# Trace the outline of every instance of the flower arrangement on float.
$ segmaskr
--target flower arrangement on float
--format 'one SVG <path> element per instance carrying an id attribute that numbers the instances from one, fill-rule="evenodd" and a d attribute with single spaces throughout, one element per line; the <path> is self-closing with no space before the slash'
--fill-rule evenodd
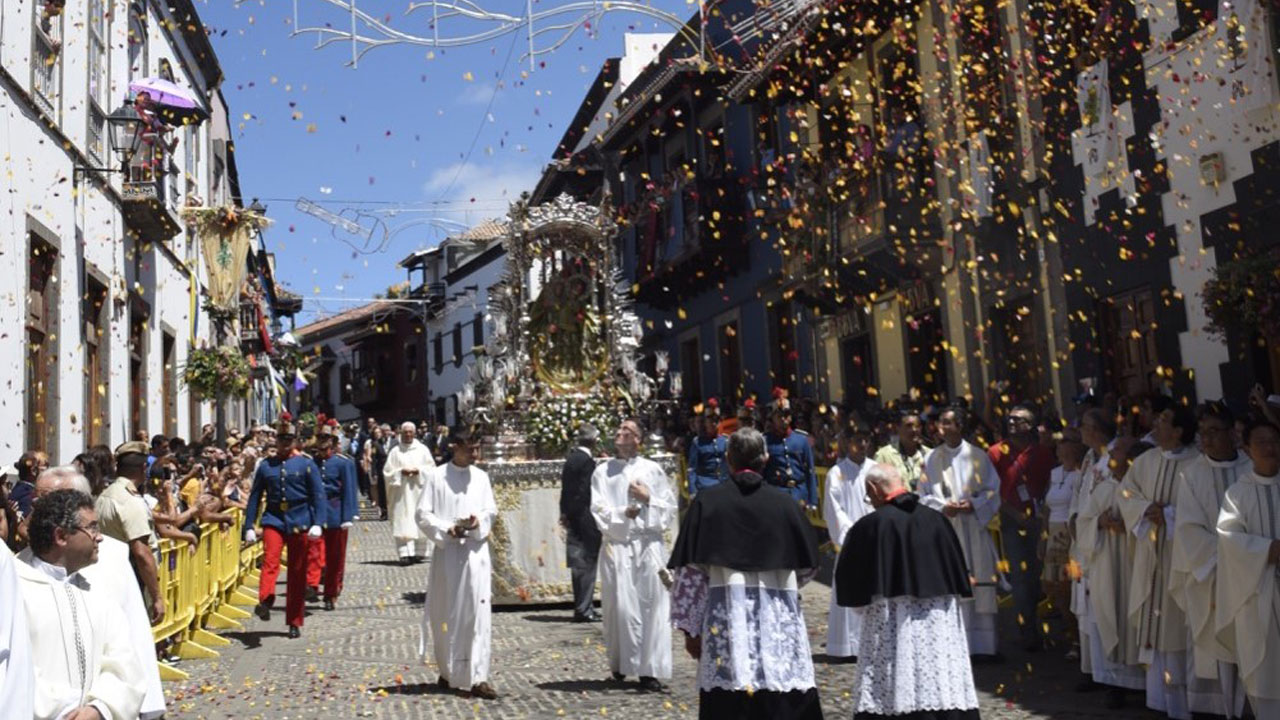
<path id="1" fill-rule="evenodd" d="M 544 396 L 536 400 L 530 405 L 526 419 L 526 438 L 537 446 L 540 455 L 546 457 L 559 455 L 567 451 L 575 437 L 579 427 L 584 423 L 592 423 L 600 432 L 602 438 L 610 438 L 622 420 L 622 413 L 616 405 L 606 401 L 598 395 L 570 394 Z"/>

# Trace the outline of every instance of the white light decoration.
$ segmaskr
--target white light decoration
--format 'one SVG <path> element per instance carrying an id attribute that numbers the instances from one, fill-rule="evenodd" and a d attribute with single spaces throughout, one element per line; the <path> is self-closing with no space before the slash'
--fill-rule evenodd
<path id="1" fill-rule="evenodd" d="M 526 0 L 524 14 L 518 15 L 490 10 L 470 0 L 430 0 L 410 3 L 403 14 L 427 18 L 428 34 L 415 34 L 393 28 L 388 21 L 359 9 L 356 0 L 309 0 L 312 4 L 323 3 L 338 9 L 346 22 L 304 25 L 299 16 L 299 0 L 294 0 L 293 35 L 315 33 L 317 49 L 336 43 L 351 43 L 351 59 L 346 65 L 356 69 L 361 58 L 372 49 L 392 45 L 414 45 L 435 48 L 447 48 L 490 43 L 498 38 L 520 31 L 526 36 L 527 46 L 520 59 L 528 61 L 531 70 L 536 69 L 536 58 L 551 53 L 567 42 L 580 29 L 599 27 L 601 17 L 610 13 L 639 14 L 670 26 L 696 46 L 705 58 L 705 39 L 700 22 L 695 36 L 682 18 L 644 3 L 627 0 L 581 0 L 535 10 L 533 0 Z M 442 24 L 479 26 L 473 32 L 442 30 Z M 699 11 L 705 15 L 705 3 L 699 1 Z"/>

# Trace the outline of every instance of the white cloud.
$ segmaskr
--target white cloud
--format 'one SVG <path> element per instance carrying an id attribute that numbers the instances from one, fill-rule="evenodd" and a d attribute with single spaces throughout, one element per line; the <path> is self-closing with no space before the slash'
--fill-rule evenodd
<path id="1" fill-rule="evenodd" d="M 496 91 L 495 86 L 485 83 L 467 85 L 455 100 L 456 104 L 464 106 L 480 106 L 487 105 L 494 96 Z"/>
<path id="2" fill-rule="evenodd" d="M 442 201 L 445 205 L 440 215 L 471 225 L 487 219 L 504 217 L 510 203 L 514 202 L 523 191 L 532 191 L 541 176 L 543 168 L 540 163 L 531 159 L 526 161 L 512 161 L 484 163 L 473 160 L 465 165 L 457 163 L 439 168 L 432 172 L 423 186 L 424 198 L 429 201 Z"/>

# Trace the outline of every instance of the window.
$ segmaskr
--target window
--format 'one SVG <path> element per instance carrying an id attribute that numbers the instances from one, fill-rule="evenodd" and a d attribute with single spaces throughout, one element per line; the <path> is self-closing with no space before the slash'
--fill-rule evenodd
<path id="1" fill-rule="evenodd" d="M 162 426 L 166 435 L 171 437 L 178 434 L 176 376 L 176 342 L 173 334 L 167 331 L 162 331 L 162 379 L 161 395 L 163 416 Z"/>
<path id="2" fill-rule="evenodd" d="M 478 313 L 474 316 L 473 327 L 473 348 L 482 346 L 484 344 L 483 325 L 483 315 Z"/>
<path id="3" fill-rule="evenodd" d="M 456 367 L 461 366 L 463 353 L 462 352 L 462 328 L 460 323 L 455 323 L 453 334 L 453 362 Z"/>
<path id="4" fill-rule="evenodd" d="M 106 157 L 105 136 L 106 109 L 109 103 L 109 71 L 106 39 L 109 32 L 109 17 L 102 0 L 88 0 L 87 6 L 88 20 L 88 55 L 87 62 L 88 88 L 86 145 L 89 156 L 100 166 Z"/>
<path id="5" fill-rule="evenodd" d="M 405 378 L 408 383 L 416 383 L 418 379 L 418 347 L 416 342 L 408 344 L 405 348 Z"/>
<path id="6" fill-rule="evenodd" d="M 129 399 L 130 435 L 135 436 L 141 433 L 146 434 L 146 366 L 148 311 L 143 305 L 135 302 L 130 310 L 129 352 L 129 368 L 130 394 Z"/>
<path id="7" fill-rule="evenodd" d="M 680 342 L 679 350 L 682 392 L 685 397 L 695 399 L 695 403 L 703 400 L 701 381 L 701 359 L 698 344 L 698 339 L 696 335 Z"/>
<path id="8" fill-rule="evenodd" d="M 443 358 L 443 340 L 441 334 L 437 332 L 433 339 L 433 367 L 436 374 L 440 374 L 443 368 L 444 363 Z"/>
<path id="9" fill-rule="evenodd" d="M 717 331 L 719 350 L 718 364 L 719 368 L 719 392 L 726 399 L 731 399 L 736 403 L 743 395 L 742 380 L 741 355 L 741 345 L 738 333 L 738 323 L 736 319 L 721 324 Z"/>
<path id="10" fill-rule="evenodd" d="M 778 300 L 769 305 L 767 310 L 770 339 L 770 363 L 771 375 L 774 386 L 788 389 L 794 396 L 797 389 L 797 353 L 795 347 L 794 323 L 791 314 L 791 306 L 789 301 Z"/>
<path id="11" fill-rule="evenodd" d="M 92 276 L 86 276 L 86 288 L 81 307 L 83 335 L 85 387 L 84 427 L 87 446 L 109 443 L 109 393 L 110 380 L 109 357 L 110 337 L 109 314 L 106 310 L 108 291 L 105 283 Z"/>
<path id="12" fill-rule="evenodd" d="M 139 0 L 134 0 L 130 6 L 128 38 L 128 52 L 129 66 L 128 77 L 130 81 L 147 76 L 148 60 L 148 52 L 146 14 L 145 9 Z"/>
<path id="13" fill-rule="evenodd" d="M 161 78 L 171 83 L 176 83 L 172 66 L 169 60 L 165 58 L 161 58 L 159 61 L 158 73 Z"/>
<path id="14" fill-rule="evenodd" d="M 40 109 L 51 115 L 56 113 L 60 94 L 62 35 L 62 17 L 65 0 L 37 0 L 34 4 L 35 20 L 33 24 L 32 85 L 33 96 Z"/>
<path id="15" fill-rule="evenodd" d="M 56 382 L 58 357 L 57 346 L 57 319 L 58 301 L 57 266 L 58 254 L 55 247 L 31 232 L 28 262 L 28 286 L 26 328 L 27 356 L 25 402 L 26 448 L 54 454 L 58 423 Z"/>
<path id="16" fill-rule="evenodd" d="M 341 404 L 352 404 L 352 369 L 350 365 L 345 363 L 339 366 L 339 377 L 340 389 L 339 400 Z"/>

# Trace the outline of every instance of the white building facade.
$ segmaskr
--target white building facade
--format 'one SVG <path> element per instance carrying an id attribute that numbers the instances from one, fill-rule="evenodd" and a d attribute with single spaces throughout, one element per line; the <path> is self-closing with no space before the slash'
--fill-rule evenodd
<path id="1" fill-rule="evenodd" d="M 227 106 L 217 89 L 222 74 L 191 0 L 86 0 L 82 2 L 38 1 L 0 3 L 0 124 L 4 149 L 0 157 L 0 300 L 10 309 L 0 314 L 0 361 L 9 372 L 0 412 L 0 424 L 17 430 L 0 438 L 0 457 L 12 459 L 28 448 L 48 451 L 52 463 L 66 462 L 91 444 L 115 445 L 146 433 L 197 437 L 202 424 L 213 419 L 213 408 L 190 397 L 180 378 L 189 350 L 210 343 L 211 325 L 199 310 L 206 276 L 197 243 L 180 222 L 179 207 L 231 203 L 234 185 Z M 144 168 L 137 154 L 128 173 L 99 171 L 122 167 L 109 142 L 107 116 L 125 101 L 131 80 L 167 76 L 205 102 L 210 120 L 172 130 L 173 150 Z"/>

